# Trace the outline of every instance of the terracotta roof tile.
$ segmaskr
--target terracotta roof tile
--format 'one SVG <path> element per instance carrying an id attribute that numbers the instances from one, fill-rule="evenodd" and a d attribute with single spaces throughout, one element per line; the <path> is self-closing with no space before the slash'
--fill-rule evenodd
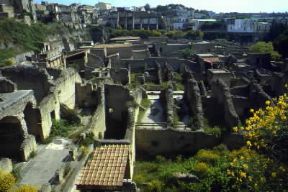
<path id="1" fill-rule="evenodd" d="M 128 164 L 129 149 L 129 145 L 105 145 L 107 146 L 102 146 L 95 149 L 93 153 L 93 157 L 81 171 L 77 184 L 77 188 L 95 188 L 95 189 L 99 188 L 120 187 L 123 185 L 123 181 L 125 173 L 127 162 Z"/>

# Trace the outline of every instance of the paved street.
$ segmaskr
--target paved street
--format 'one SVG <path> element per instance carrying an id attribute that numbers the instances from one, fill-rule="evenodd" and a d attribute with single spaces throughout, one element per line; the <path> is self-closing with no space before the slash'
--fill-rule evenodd
<path id="1" fill-rule="evenodd" d="M 23 184 L 29 184 L 37 186 L 40 186 L 49 182 L 54 176 L 57 169 L 61 167 L 61 166 L 64 162 L 65 158 L 69 154 L 69 150 L 67 146 L 70 144 L 70 141 L 63 139 L 57 139 L 48 145 L 40 146 L 36 156 L 28 162 L 27 163 L 23 171 L 23 176 L 21 182 Z"/>

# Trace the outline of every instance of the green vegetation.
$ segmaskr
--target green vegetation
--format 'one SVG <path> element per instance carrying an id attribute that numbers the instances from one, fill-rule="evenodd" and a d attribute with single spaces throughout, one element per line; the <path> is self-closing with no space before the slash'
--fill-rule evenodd
<path id="1" fill-rule="evenodd" d="M 204 33 L 200 31 L 179 31 L 181 30 L 168 31 L 168 32 L 164 30 L 134 30 L 116 29 L 110 29 L 110 37 L 129 36 L 138 36 L 144 39 L 146 39 L 149 37 L 155 37 L 166 36 L 170 38 L 177 39 L 185 38 L 188 39 L 193 40 L 202 39 L 204 35 Z"/>
<path id="2" fill-rule="evenodd" d="M 0 171 L 0 192 L 6 192 L 13 187 L 16 183 L 16 178 L 10 173 L 5 172 L 1 170 Z"/>
<path id="3" fill-rule="evenodd" d="M 147 82 L 144 84 L 144 88 L 147 90 L 152 91 L 158 91 L 168 89 L 169 85 L 169 82 L 168 81 L 164 81 L 166 82 L 162 82 L 161 84 L 156 84 L 151 82 Z"/>
<path id="4" fill-rule="evenodd" d="M 221 136 L 222 132 L 221 128 L 217 127 L 218 126 L 213 127 L 205 126 L 204 131 L 205 133 L 213 135 L 219 137 Z"/>
<path id="5" fill-rule="evenodd" d="M 10 19 L 5 19 L 0 21 L 0 42 L 7 46 L 7 45 L 11 44 L 18 48 L 10 49 L 5 49 L 0 51 L 0 66 L 8 65 L 14 63 L 8 59 L 18 54 L 27 51 L 35 51 L 37 52 L 41 50 L 42 46 L 42 42 L 44 42 L 49 35 L 62 34 L 69 33 L 69 30 L 60 23 L 55 23 L 48 25 L 43 24 L 39 22 L 30 26 L 20 22 Z"/>
<path id="6" fill-rule="evenodd" d="M 138 78 L 141 74 L 142 73 L 131 73 L 130 76 L 130 82 L 129 87 L 130 89 L 134 89 L 140 86 L 141 84 Z"/>
<path id="7" fill-rule="evenodd" d="M 1 50 L 0 53 L 0 67 L 7 66 L 15 64 L 14 63 L 13 59 L 11 59 L 14 55 L 15 57 L 15 50 L 11 49 L 4 49 L 6 50 Z"/>
<path id="8" fill-rule="evenodd" d="M 193 49 L 191 48 L 187 48 L 182 50 L 181 51 L 183 58 L 187 59 L 191 58 L 191 57 L 193 54 Z"/>
<path id="9" fill-rule="evenodd" d="M 178 91 L 182 91 L 184 90 L 183 79 L 180 73 L 175 72 L 174 74 L 173 72 L 173 84 L 174 90 Z"/>
<path id="10" fill-rule="evenodd" d="M 37 188 L 33 186 L 27 185 L 21 185 L 21 186 L 13 188 L 14 189 L 9 190 L 9 192 L 38 192 Z"/>
<path id="11" fill-rule="evenodd" d="M 251 117 L 246 120 L 246 125 L 233 128 L 233 130 L 244 135 L 246 140 L 247 147 L 248 147 L 266 155 L 278 161 L 284 161 L 287 165 L 288 159 L 288 142 L 287 144 L 288 136 L 288 125 L 287 121 L 288 117 L 288 95 L 285 94 L 272 101 L 266 101 L 266 107 L 263 108 L 256 111 L 253 109 L 251 109 Z"/>
<path id="12" fill-rule="evenodd" d="M 141 106 L 139 110 L 139 113 L 137 121 L 140 122 L 141 122 L 141 121 L 143 118 L 146 111 L 150 106 L 151 105 L 151 101 L 147 98 L 143 98 L 145 99 L 142 99 L 140 106 L 141 104 Z"/>
<path id="13" fill-rule="evenodd" d="M 61 119 L 62 120 L 53 120 L 52 122 L 52 126 L 49 138 L 48 137 L 45 141 L 45 143 L 47 143 L 51 142 L 54 138 L 58 136 L 61 137 L 69 137 L 73 132 L 74 131 L 80 126 L 80 124 L 74 123 L 70 123 L 69 121 Z"/>
<path id="14" fill-rule="evenodd" d="M 143 100 L 142 98 L 141 105 L 142 107 L 146 108 L 150 107 L 151 103 L 151 102 L 148 98 L 144 98 Z"/>
<path id="15" fill-rule="evenodd" d="M 178 157 L 175 159 L 166 159 L 163 157 L 156 157 L 156 159 L 148 161 L 137 161 L 135 171 L 134 179 L 140 188 L 146 192 L 156 192 L 160 191 L 171 192 L 195 191 L 199 192 L 216 191 L 268 191 L 285 191 L 287 188 L 287 177 L 286 166 L 282 164 L 277 164 L 266 157 L 246 148 L 233 151 L 228 151 L 225 146 L 221 145 L 211 150 L 200 150 L 194 157 L 186 158 Z M 192 182 L 179 179 L 176 175 L 180 173 L 190 175 L 194 175 L 194 179 Z"/>
<path id="16" fill-rule="evenodd" d="M 39 191 L 34 187 L 29 185 L 16 185 L 16 179 L 14 175 L 10 173 L 5 172 L 1 170 L 0 171 L 0 192 L 35 192 Z"/>
<path id="17" fill-rule="evenodd" d="M 288 47 L 288 25 L 283 23 L 274 22 L 273 21 L 269 32 L 264 40 L 273 42 L 274 47 L 276 51 L 277 51 L 285 58 L 287 58 L 288 56 L 288 51 L 287 53 Z"/>
<path id="18" fill-rule="evenodd" d="M 180 116 L 179 118 L 178 112 L 176 108 L 174 108 L 173 119 L 172 126 L 174 127 L 178 126 L 177 125 L 180 121 Z"/>
<path id="19" fill-rule="evenodd" d="M 250 52 L 257 53 L 267 53 L 271 54 L 272 59 L 277 60 L 279 60 L 281 56 L 276 50 L 275 52 L 272 42 L 267 42 L 269 43 L 263 42 L 257 42 L 256 44 L 252 45 L 249 49 Z"/>

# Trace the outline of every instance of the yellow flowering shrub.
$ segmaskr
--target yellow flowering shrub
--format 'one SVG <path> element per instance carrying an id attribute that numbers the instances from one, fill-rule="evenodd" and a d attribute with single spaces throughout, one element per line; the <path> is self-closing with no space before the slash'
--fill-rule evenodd
<path id="1" fill-rule="evenodd" d="M 12 174 L 5 172 L 1 170 L 0 171 L 0 192 L 6 192 L 15 185 L 16 181 L 16 179 Z"/>
<path id="2" fill-rule="evenodd" d="M 288 113 L 288 97 L 286 93 L 277 99 L 265 102 L 265 107 L 255 111 L 256 110 L 251 109 L 250 111 L 252 115 L 249 119 L 246 120 L 245 126 L 232 128 L 234 131 L 243 134 L 246 140 L 246 144 L 248 148 L 257 150 L 270 156 L 276 159 L 280 159 L 286 161 L 288 156 L 288 125 L 287 121 Z"/>
<path id="3" fill-rule="evenodd" d="M 13 188 L 14 189 L 9 190 L 9 192 L 37 192 L 38 191 L 36 187 L 28 185 L 21 185 L 21 186 Z"/>

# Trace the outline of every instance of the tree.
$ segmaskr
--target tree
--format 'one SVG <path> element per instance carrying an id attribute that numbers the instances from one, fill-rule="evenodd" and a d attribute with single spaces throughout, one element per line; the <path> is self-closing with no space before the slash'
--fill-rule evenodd
<path id="1" fill-rule="evenodd" d="M 144 6 L 145 10 L 146 11 L 150 11 L 151 9 L 150 5 L 148 3 Z"/>
<path id="2" fill-rule="evenodd" d="M 272 59 L 277 60 L 279 60 L 281 56 L 276 50 L 275 52 L 272 42 L 267 42 L 269 43 L 264 42 L 260 41 L 262 42 L 257 42 L 257 43 L 251 46 L 250 45 L 249 51 L 253 53 L 264 53 L 271 54 Z"/>
<path id="3" fill-rule="evenodd" d="M 285 32 L 280 35 L 275 39 L 273 43 L 275 47 L 276 50 L 280 52 L 279 53 L 284 57 L 287 58 L 288 56 L 288 30 L 285 31 Z"/>

